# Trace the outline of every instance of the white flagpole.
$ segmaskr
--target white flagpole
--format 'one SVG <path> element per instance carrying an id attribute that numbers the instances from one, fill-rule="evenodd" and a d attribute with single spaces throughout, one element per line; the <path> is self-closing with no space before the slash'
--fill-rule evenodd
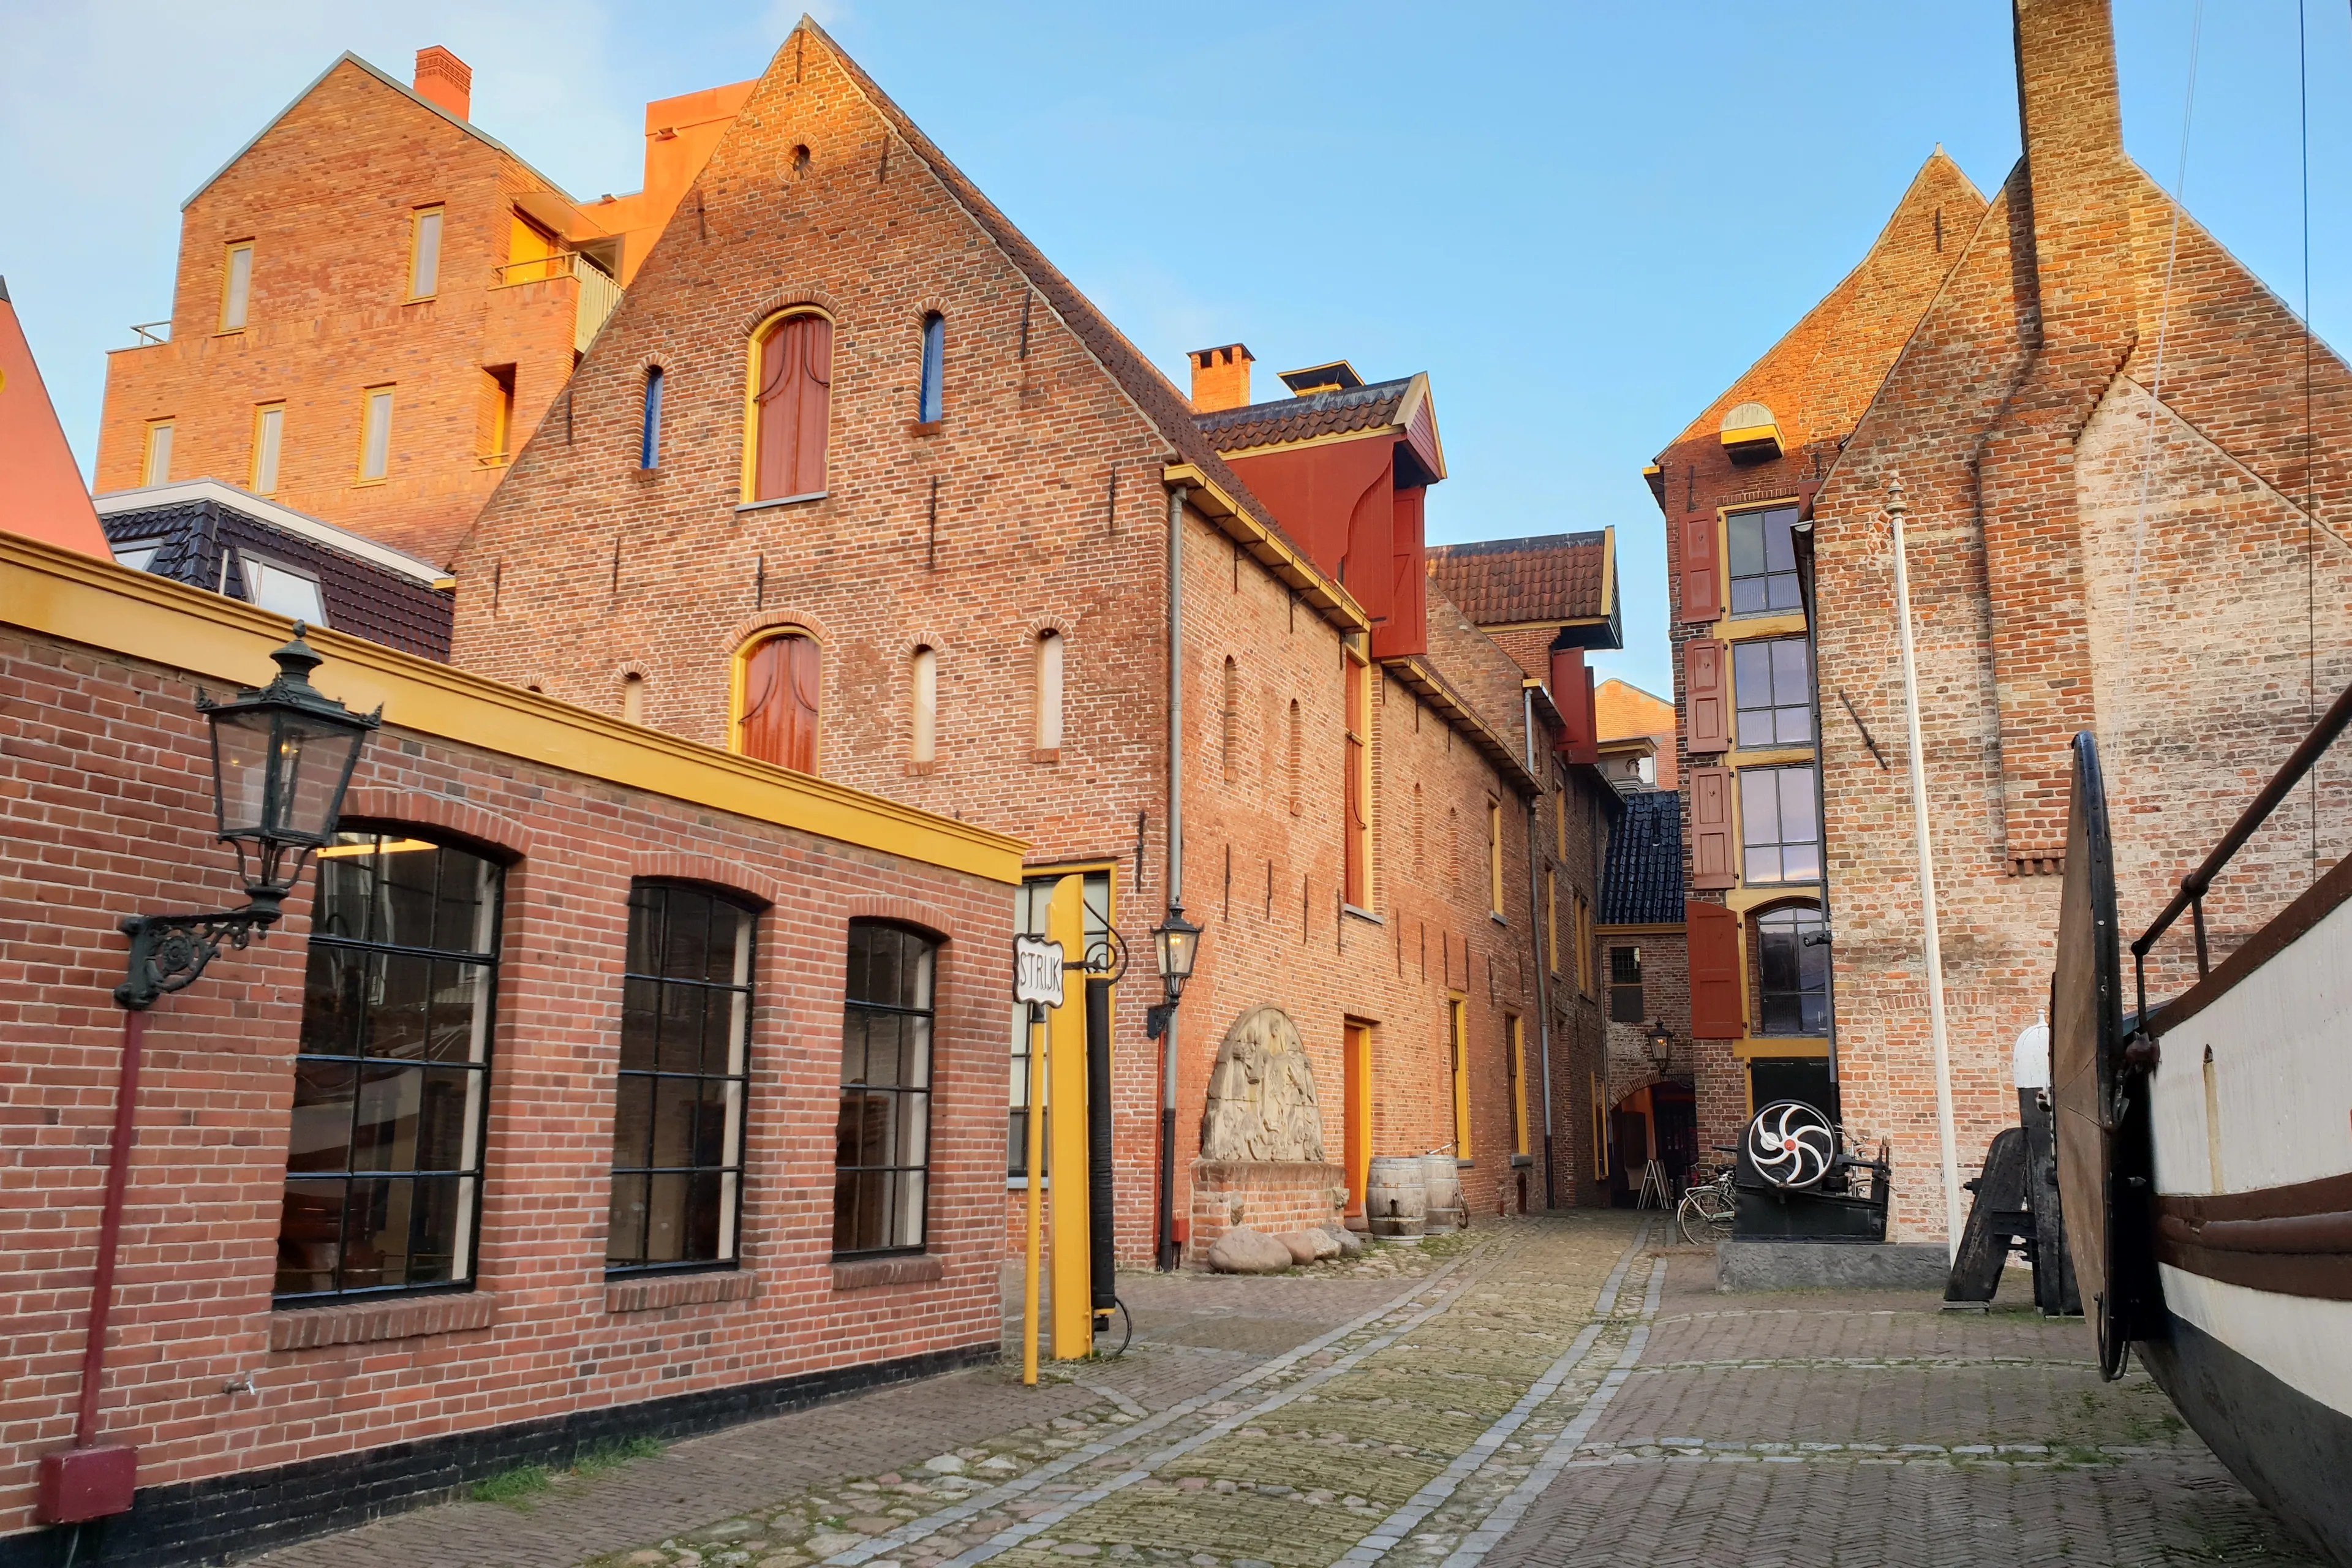
<path id="1" fill-rule="evenodd" d="M 1898 625 L 1909 756 L 1909 774 L 1922 908 L 1926 978 L 1927 986 L 1948 1256 L 1956 1262 L 1964 1222 L 1961 1208 L 1939 936 L 1919 710 L 1904 521 L 1907 510 L 1899 479 L 1889 481 L 1886 510 L 1892 525 Z"/>

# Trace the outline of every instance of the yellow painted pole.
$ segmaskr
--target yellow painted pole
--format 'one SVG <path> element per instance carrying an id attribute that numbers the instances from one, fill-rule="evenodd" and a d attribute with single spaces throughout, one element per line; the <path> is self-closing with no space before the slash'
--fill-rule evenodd
<path id="1" fill-rule="evenodd" d="M 1052 1195 L 1053 1356 L 1063 1361 L 1092 1354 L 1093 1316 L 1091 1308 L 1087 1063 L 1084 974 L 1078 967 L 1066 970 L 1063 1005 L 1048 1011 L 1048 1101 L 1061 1112 L 1050 1118 L 1051 1168 L 1056 1173 Z M 1046 938 L 1062 945 L 1066 965 L 1081 965 L 1085 949 L 1083 877 L 1075 874 L 1060 878 L 1047 910 Z"/>
<path id="2" fill-rule="evenodd" d="M 1041 1110 L 1039 1093 L 1040 1056 L 1045 1045 L 1042 1005 L 1031 1004 L 1027 1024 L 1028 1064 L 1025 1075 L 1026 1121 L 1025 1137 L 1027 1219 L 1023 1340 L 1023 1381 L 1025 1385 L 1035 1386 L 1038 1375 L 1042 1176 Z"/>

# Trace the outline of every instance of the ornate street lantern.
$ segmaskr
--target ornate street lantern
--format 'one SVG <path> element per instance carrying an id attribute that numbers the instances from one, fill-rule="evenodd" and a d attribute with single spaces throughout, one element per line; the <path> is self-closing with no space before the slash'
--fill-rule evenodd
<path id="1" fill-rule="evenodd" d="M 1648 1032 L 1647 1042 L 1650 1056 L 1656 1071 L 1663 1077 L 1669 1067 L 1674 1038 L 1671 1029 L 1662 1019 L 1653 1021 Z"/>
<path id="2" fill-rule="evenodd" d="M 205 914 L 128 917 L 121 925 L 131 942 L 129 979 L 114 993 L 120 1005 L 136 1011 L 194 982 L 226 943 L 240 949 L 281 915 L 283 900 L 299 881 L 310 855 L 333 840 L 342 803 L 367 733 L 380 726 L 382 710 L 362 716 L 317 690 L 308 679 L 323 658 L 304 641 L 305 626 L 298 622 L 293 639 L 273 654 L 280 673 L 262 689 L 243 689 L 231 701 L 215 702 L 200 689 L 195 705 L 210 721 L 219 837 L 235 847 L 249 904 L 242 910 Z"/>
<path id="3" fill-rule="evenodd" d="M 1167 1004 L 1171 1007 L 1176 1005 L 1193 971 L 1202 928 L 1184 918 L 1181 902 L 1171 902 L 1163 923 L 1152 931 L 1158 971 L 1162 980 Z"/>

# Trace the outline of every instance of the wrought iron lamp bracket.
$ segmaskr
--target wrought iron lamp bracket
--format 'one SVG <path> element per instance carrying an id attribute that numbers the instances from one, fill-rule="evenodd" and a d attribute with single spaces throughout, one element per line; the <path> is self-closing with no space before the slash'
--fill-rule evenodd
<path id="1" fill-rule="evenodd" d="M 126 982 L 114 990 L 114 1000 L 126 1009 L 143 1011 L 165 994 L 191 985 L 226 946 L 242 950 L 279 918 L 278 910 L 256 905 L 231 911 L 128 917 L 119 923 L 131 942 Z"/>

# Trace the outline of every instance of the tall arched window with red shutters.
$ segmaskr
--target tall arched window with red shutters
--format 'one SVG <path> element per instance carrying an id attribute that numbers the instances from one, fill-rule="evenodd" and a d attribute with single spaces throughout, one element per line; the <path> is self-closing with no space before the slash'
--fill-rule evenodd
<path id="1" fill-rule="evenodd" d="M 737 750 L 750 757 L 812 774 L 817 773 L 822 655 L 817 641 L 803 632 L 789 630 L 760 639 L 746 649 L 740 660 L 740 697 L 736 737 Z"/>
<path id="2" fill-rule="evenodd" d="M 745 500 L 772 500 L 822 494 L 826 489 L 826 452 L 833 353 L 833 322 L 821 314 L 806 310 L 782 314 L 763 324 L 753 339 Z"/>

